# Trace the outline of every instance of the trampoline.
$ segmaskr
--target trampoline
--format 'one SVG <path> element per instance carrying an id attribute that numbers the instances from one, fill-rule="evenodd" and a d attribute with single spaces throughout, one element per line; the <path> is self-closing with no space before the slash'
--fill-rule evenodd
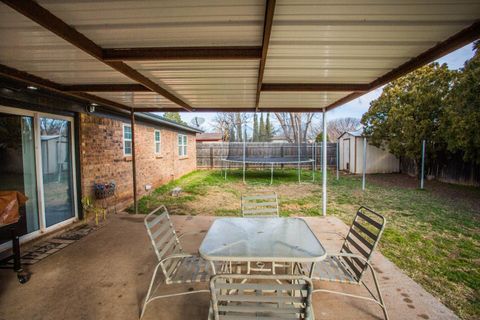
<path id="1" fill-rule="evenodd" d="M 315 181 L 315 160 L 308 156 L 309 147 L 305 144 L 292 144 L 287 147 L 283 145 L 277 147 L 275 143 L 269 143 L 271 145 L 242 142 L 244 143 L 228 143 L 228 155 L 221 159 L 223 164 L 222 169 L 227 180 L 227 172 L 231 164 L 241 164 L 243 171 L 243 182 L 246 183 L 246 174 L 247 164 L 254 164 L 270 166 L 270 184 L 273 184 L 274 168 L 277 165 L 296 165 L 298 177 L 298 181 L 301 182 L 301 169 L 302 165 L 311 165 L 312 171 L 312 181 Z M 311 155 L 314 155 L 316 151 L 312 148 Z M 287 154 L 284 153 L 287 148 Z"/>

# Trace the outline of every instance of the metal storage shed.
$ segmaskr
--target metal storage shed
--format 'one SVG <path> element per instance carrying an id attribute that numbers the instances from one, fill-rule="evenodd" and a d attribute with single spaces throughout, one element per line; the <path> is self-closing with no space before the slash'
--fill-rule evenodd
<path id="1" fill-rule="evenodd" d="M 345 132 L 338 138 L 339 156 L 339 169 L 354 174 L 363 174 L 364 141 L 363 130 L 360 129 L 352 132 Z M 392 173 L 399 172 L 400 168 L 400 163 L 398 158 L 386 150 L 379 148 L 368 143 L 367 139 L 366 152 L 366 174 L 381 173 Z"/>

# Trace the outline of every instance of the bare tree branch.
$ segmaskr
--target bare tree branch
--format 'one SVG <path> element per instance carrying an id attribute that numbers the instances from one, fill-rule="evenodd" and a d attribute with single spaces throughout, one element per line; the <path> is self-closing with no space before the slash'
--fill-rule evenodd
<path id="1" fill-rule="evenodd" d="M 307 141 L 307 138 L 309 138 L 312 132 L 312 124 L 315 114 L 316 113 L 274 113 L 280 125 L 281 130 L 287 140 L 291 143 L 296 143 L 299 139 L 303 142 Z"/>

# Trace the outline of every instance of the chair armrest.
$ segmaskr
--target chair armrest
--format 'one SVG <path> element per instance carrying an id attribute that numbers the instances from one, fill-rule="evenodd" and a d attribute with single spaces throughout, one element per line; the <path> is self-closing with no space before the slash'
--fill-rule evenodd
<path id="1" fill-rule="evenodd" d="M 196 256 L 192 254 L 173 254 L 171 255 L 166 257 L 162 259 L 159 263 L 159 264 L 163 264 L 166 261 L 170 259 L 176 259 L 190 257 Z"/>
<path id="2" fill-rule="evenodd" d="M 202 233 L 199 232 L 187 232 L 183 233 L 180 235 L 178 237 L 179 240 L 185 236 L 188 235 L 198 235 Z"/>
<path id="3" fill-rule="evenodd" d="M 327 256 L 344 257 L 354 258 L 358 258 L 358 259 L 362 260 L 369 265 L 370 265 L 369 261 L 365 258 L 362 256 L 356 254 L 344 253 L 336 253 L 334 254 L 327 254 Z"/>

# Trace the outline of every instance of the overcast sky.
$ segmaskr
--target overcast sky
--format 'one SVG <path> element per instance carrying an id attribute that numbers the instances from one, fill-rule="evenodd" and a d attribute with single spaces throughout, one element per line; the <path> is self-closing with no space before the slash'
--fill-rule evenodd
<path id="1" fill-rule="evenodd" d="M 352 117 L 361 118 L 364 113 L 368 110 L 371 101 L 379 97 L 382 91 L 382 87 L 366 94 L 331 111 L 327 115 L 328 120 L 345 117 Z M 470 44 L 453 52 L 436 61 L 440 63 L 446 63 L 450 69 L 458 69 L 463 67 L 464 62 L 473 56 L 473 44 Z M 181 116 L 183 120 L 190 124 L 191 119 L 195 116 L 205 118 L 206 122 L 202 127 L 207 131 L 213 131 L 211 122 L 215 114 L 215 113 L 180 112 Z"/>

